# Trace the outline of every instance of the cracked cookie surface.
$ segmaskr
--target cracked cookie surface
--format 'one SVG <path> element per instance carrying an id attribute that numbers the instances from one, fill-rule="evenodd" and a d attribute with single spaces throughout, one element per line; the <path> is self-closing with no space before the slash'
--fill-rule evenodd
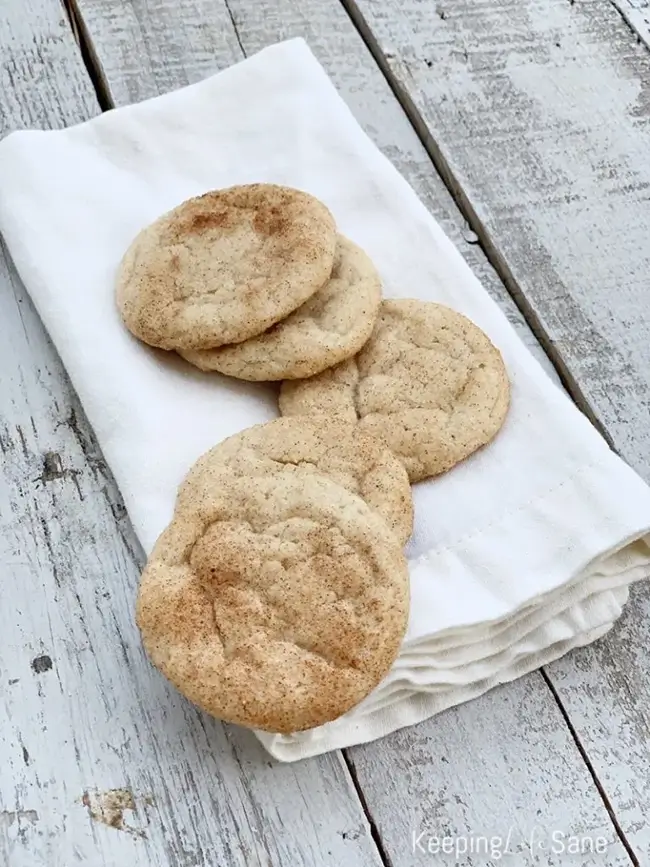
<path id="1" fill-rule="evenodd" d="M 283 416 L 318 415 L 358 423 L 360 427 L 381 439 L 404 464 L 412 482 L 443 473 L 491 441 L 502 427 L 509 407 L 510 389 L 506 368 L 500 353 L 481 329 L 464 316 L 442 305 L 414 300 L 388 300 L 382 302 L 373 333 L 358 355 L 314 377 L 296 382 L 286 381 L 282 384 L 279 404 Z"/>
<path id="2" fill-rule="evenodd" d="M 321 201 L 302 191 L 270 184 L 253 184 L 212 191 L 184 202 L 141 231 L 126 251 L 119 268 L 116 290 L 117 307 L 128 329 L 143 342 L 165 349 L 203 349 L 243 341 L 266 330 L 296 309 L 325 284 L 332 272 L 337 232 L 332 215 Z"/>
<path id="3" fill-rule="evenodd" d="M 142 574 L 137 601 L 137 621 L 149 658 L 182 693 L 199 706 L 220 719 L 266 731 L 288 733 L 315 727 L 339 717 L 361 701 L 383 679 L 396 657 L 407 626 L 409 595 L 408 570 L 400 546 L 381 518 L 360 499 L 324 477 L 303 469 L 295 473 L 284 467 L 267 477 L 222 479 L 218 488 L 202 491 L 201 496 L 177 508 L 172 521 L 157 542 Z"/>
<path id="4" fill-rule="evenodd" d="M 249 428 L 226 439 L 199 458 L 188 473 L 179 489 L 178 502 L 180 507 L 201 497 L 203 491 L 218 487 L 224 477 L 247 477 L 270 476 L 285 466 L 289 469 L 305 469 L 322 474 L 350 492 L 359 496 L 384 519 L 402 545 L 410 538 L 413 527 L 413 502 L 408 476 L 402 463 L 375 437 L 363 431 L 356 425 L 328 419 L 315 420 L 308 417 L 278 419 Z"/>
<path id="5" fill-rule="evenodd" d="M 331 277 L 324 286 L 285 319 L 258 336 L 237 344 L 202 350 L 178 350 L 185 359 L 204 371 L 218 371 L 227 375 L 251 381 L 270 381 L 301 378 L 312 376 L 356 354 L 371 335 L 381 300 L 381 281 L 373 263 L 363 250 L 339 234 Z"/>

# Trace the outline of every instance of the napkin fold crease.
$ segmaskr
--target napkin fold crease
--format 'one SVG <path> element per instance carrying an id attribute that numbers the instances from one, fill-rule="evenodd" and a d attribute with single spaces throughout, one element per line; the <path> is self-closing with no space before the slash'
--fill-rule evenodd
<path id="1" fill-rule="evenodd" d="M 420 721 L 533 670 L 604 635 L 621 615 L 630 584 L 650 576 L 650 489 L 612 450 L 534 359 L 410 186 L 363 132 L 303 39 L 293 39 L 273 46 L 201 82 L 148 101 L 112 111 L 64 131 L 16 131 L 0 142 L 0 229 L 18 271 L 66 367 L 116 479 L 139 538 L 147 554 L 172 515 L 176 488 L 195 458 L 226 436 L 277 416 L 276 389 L 201 373 L 179 359 L 139 344 L 123 329 L 114 304 L 114 278 L 120 258 L 137 232 L 169 208 L 209 189 L 260 180 L 300 187 L 321 198 L 333 212 L 340 231 L 365 248 L 379 269 L 386 297 L 412 297 L 444 303 L 464 313 L 484 329 L 503 354 L 511 380 L 512 404 L 505 426 L 493 443 L 442 477 L 415 485 L 415 532 L 408 546 L 412 603 L 408 631 L 398 660 L 382 684 L 356 708 L 328 725 L 292 736 L 256 733 L 268 751 L 279 760 L 290 761 L 372 740 Z"/>

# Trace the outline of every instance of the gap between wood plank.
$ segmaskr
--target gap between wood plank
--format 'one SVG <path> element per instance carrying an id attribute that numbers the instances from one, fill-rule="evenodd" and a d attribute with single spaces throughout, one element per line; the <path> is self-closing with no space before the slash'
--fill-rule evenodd
<path id="1" fill-rule="evenodd" d="M 384 54 L 362 14 L 353 0 L 339 0 L 391 88 L 459 209 L 478 238 L 478 242 L 490 263 L 498 275 L 553 365 L 563 385 L 579 408 L 588 418 L 615 452 L 614 444 L 610 436 L 594 414 L 581 389 L 546 334 L 532 306 L 525 297 L 503 257 L 493 242 L 461 186 L 457 181 L 435 140 L 409 95 L 396 79 Z M 617 835 L 634 867 L 640 867 L 640 863 L 626 837 L 586 751 L 553 684 L 545 669 L 541 667 L 540 671 L 564 719 L 573 740 L 595 785 Z M 363 804 L 363 794 L 359 792 L 360 798 Z M 610 1 L 616 6 L 615 0 Z"/>
<path id="2" fill-rule="evenodd" d="M 478 242 L 552 363 L 565 387 L 577 404 L 612 447 L 611 439 L 593 414 L 579 386 L 550 342 L 536 314 L 523 295 L 508 267 L 454 176 L 417 109 L 392 73 L 385 57 L 353 0 L 341 0 L 342 5 L 392 90 L 459 209 L 478 238 Z M 61 0 L 102 111 L 116 108 L 103 69 L 75 0 Z M 558 707 L 607 811 L 615 831 L 634 867 L 640 867 L 640 863 L 627 840 L 577 733 L 549 677 L 542 667 L 540 671 Z M 371 835 L 383 864 L 390 867 L 392 862 L 384 846 L 347 750 L 343 750 L 342 755 L 352 783 L 370 827 Z M 243 57 L 247 56 L 239 34 L 236 21 L 228 2 L 224 0 Z M 641 41 L 641 35 L 614 0 L 610 0 Z"/>
<path id="3" fill-rule="evenodd" d="M 110 92 L 110 88 L 83 18 L 74 0 L 61 0 L 74 37 L 80 51 L 83 62 L 95 92 L 100 109 L 104 112 L 115 108 L 115 103 Z M 341 750 L 341 755 L 352 785 L 370 829 L 371 838 L 375 846 L 379 857 L 384 867 L 392 867 L 392 861 L 388 855 L 358 779 L 356 771 L 345 750 Z M 227 0 L 224 0 L 243 58 L 247 56 L 238 31 L 236 21 Z"/>
<path id="4" fill-rule="evenodd" d="M 604 438 L 610 447 L 615 451 L 612 439 L 592 410 L 580 387 L 546 333 L 531 303 L 526 299 L 503 256 L 493 242 L 462 187 L 457 181 L 438 145 L 409 95 L 396 78 L 378 43 L 353 0 L 339 0 L 388 83 L 427 152 L 434 166 L 471 229 L 477 236 L 478 242 L 486 257 L 498 275 L 536 338 L 553 365 L 563 386 L 570 395 L 574 402 Z"/>
<path id="5" fill-rule="evenodd" d="M 650 5 L 638 6 L 631 0 L 609 0 L 628 26 L 636 36 L 638 43 L 643 43 L 650 51 Z"/>
<path id="6" fill-rule="evenodd" d="M 356 769 L 349 755 L 349 750 L 343 748 L 342 752 L 343 760 L 365 816 L 370 828 L 371 837 L 377 849 L 379 857 L 385 867 L 393 867 L 393 862 L 390 857 L 382 840 L 380 832 L 369 806 L 364 792 L 358 777 Z"/>
<path id="7" fill-rule="evenodd" d="M 82 16 L 79 10 L 75 0 L 60 0 L 65 12 L 75 40 L 79 48 L 82 60 L 94 89 L 99 107 L 104 112 L 115 108 L 115 104 L 110 93 L 109 87 L 100 62 Z"/>
<path id="8" fill-rule="evenodd" d="M 245 49 L 240 36 L 234 14 L 228 2 L 228 0 L 224 0 L 224 4 L 232 24 L 233 30 L 237 40 L 238 44 L 243 55 L 245 58 L 247 55 Z"/>
<path id="9" fill-rule="evenodd" d="M 634 867 L 641 867 L 640 863 L 630 844 L 626 838 L 623 830 L 616 816 L 615 812 L 590 760 L 587 753 L 580 740 L 576 730 L 550 678 L 543 667 L 540 671 L 547 685 L 557 704 L 569 731 L 596 787 L 618 837 L 622 845 L 625 849 Z"/>

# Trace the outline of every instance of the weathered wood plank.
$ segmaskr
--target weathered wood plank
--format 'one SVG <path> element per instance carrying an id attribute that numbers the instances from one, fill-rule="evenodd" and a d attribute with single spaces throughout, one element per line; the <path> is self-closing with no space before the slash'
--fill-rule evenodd
<path id="1" fill-rule="evenodd" d="M 629 863 L 567 730 L 562 717 L 540 675 L 532 675 L 516 685 L 456 709 L 431 722 L 375 744 L 350 752 L 369 810 L 380 826 L 390 863 L 397 867 L 414 864 L 409 827 L 426 809 L 435 809 L 435 824 L 429 824 L 430 834 L 445 828 L 449 836 L 505 831 L 514 824 L 521 838 L 518 865 L 534 864 L 539 853 L 525 852 L 525 830 L 537 823 L 549 833 L 559 827 L 567 833 L 582 834 L 601 829 L 608 841 L 607 857 L 598 864 Z M 425 151 L 341 7 L 335 2 L 276 0 L 228 0 L 242 48 L 249 54 L 272 42 L 298 35 L 304 35 L 363 126 L 412 184 L 504 309 L 533 351 L 540 351 L 435 172 Z M 173 46 L 174 65 L 185 58 L 177 84 L 198 80 L 231 61 L 222 53 L 210 58 L 206 45 L 231 44 L 222 31 L 226 21 L 223 7 L 213 3 L 210 14 L 195 0 L 183 0 L 179 3 L 105 0 L 80 0 L 79 6 L 116 103 L 140 100 L 169 85 L 169 72 L 154 65 Z M 143 65 L 148 74 L 123 73 L 123 60 L 143 50 L 150 52 Z M 447 799 L 441 794 L 438 754 L 443 744 L 449 756 Z M 203 22 L 198 53 L 183 34 L 193 32 L 196 20 Z M 468 732 L 475 743 L 474 762 L 456 759 L 466 757 Z M 518 770 L 544 766 L 543 775 Z M 483 743 L 486 720 L 493 735 Z M 528 731 L 542 732 L 531 744 Z M 167 32 L 160 35 L 160 21 L 167 22 Z M 527 697 L 520 711 L 519 697 Z M 465 804 L 462 816 L 457 803 Z M 486 863 L 475 856 L 474 864 Z"/>
<path id="2" fill-rule="evenodd" d="M 623 457 L 650 481 L 650 244 L 650 55 L 607 0 L 539 0 L 432 4 L 359 0 L 351 12 L 377 54 L 433 154 L 516 295 L 561 362 L 576 395 L 584 400 Z M 646 659 L 650 640 L 648 587 L 636 588 L 622 625 L 594 646 L 569 655 L 549 667 L 547 671 L 640 864 L 650 859 L 650 789 L 650 703 Z"/>
<path id="3" fill-rule="evenodd" d="M 601 803 L 591 796 L 591 779 L 576 778 L 567 762 L 566 732 L 553 707 L 544 701 L 534 679 L 524 678 L 486 694 L 476 703 L 476 713 L 447 712 L 418 726 L 398 732 L 391 740 L 391 760 L 388 764 L 385 753 L 363 746 L 349 750 L 351 764 L 366 795 L 385 850 L 401 864 L 520 865 L 600 867 L 631 864 Z"/>
<path id="4" fill-rule="evenodd" d="M 302 3 L 267 0 L 250 4 L 207 0 L 94 0 L 74 0 L 88 32 L 115 105 L 131 104 L 201 79 L 240 60 L 245 52 L 250 54 L 273 42 L 299 35 L 305 36 L 336 82 L 355 115 L 387 156 L 395 162 L 445 229 L 487 289 L 500 304 L 521 337 L 552 377 L 557 378 L 553 367 L 481 249 L 475 234 L 470 230 L 438 175 L 432 170 L 431 161 L 342 9 L 332 0 L 325 3 Z M 342 39 L 351 52 L 347 57 L 339 46 Z"/>
<path id="5" fill-rule="evenodd" d="M 650 478 L 650 359 L 648 285 L 650 210 L 650 165 L 645 157 L 650 150 L 650 54 L 636 41 L 608 0 L 588 0 L 570 5 L 563 0 L 471 0 L 440 6 L 411 0 L 388 3 L 383 0 L 359 0 L 357 6 L 381 51 L 396 84 L 428 130 L 429 146 L 461 198 L 515 293 L 565 371 L 577 397 L 582 398 L 633 467 Z"/>
<path id="6" fill-rule="evenodd" d="M 650 0 L 610 0 L 619 11 L 643 43 L 650 48 Z"/>
<path id="7" fill-rule="evenodd" d="M 40 128 L 61 128 L 78 121 L 80 117 L 88 118 L 99 113 L 93 90 L 85 73 L 69 31 L 69 25 L 62 6 L 42 0 L 27 0 L 20 4 L 13 2 L 3 3 L 0 14 L 0 136 L 12 129 L 33 127 Z M 70 71 L 66 79 L 62 70 Z"/>
<path id="8" fill-rule="evenodd" d="M 140 554 L 117 491 L 61 365 L 20 282 L 0 248 L 0 561 L 2 568 L 0 683 L 0 863 L 9 867 L 111 867 L 115 865 L 172 867 L 347 864 L 376 867 L 382 864 L 348 770 L 338 754 L 290 767 L 272 765 L 253 736 L 198 713 L 158 676 L 144 657 L 132 614 Z M 3 3 L 0 12 L 0 137 L 16 126 L 57 126 L 77 122 L 99 110 L 58 0 Z"/>
<path id="9" fill-rule="evenodd" d="M 574 726 L 614 810 L 623 833 L 642 865 L 650 863 L 650 658 L 647 650 L 650 645 L 650 594 L 646 587 L 634 587 L 621 621 L 607 638 L 557 661 L 546 669 Z"/>

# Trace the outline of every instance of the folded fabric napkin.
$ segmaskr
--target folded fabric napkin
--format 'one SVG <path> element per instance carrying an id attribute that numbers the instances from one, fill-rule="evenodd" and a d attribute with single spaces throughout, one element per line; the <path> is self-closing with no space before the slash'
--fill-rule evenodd
<path id="1" fill-rule="evenodd" d="M 512 406 L 504 428 L 492 444 L 444 476 L 415 486 L 416 528 L 408 548 L 412 593 L 411 618 L 401 654 L 386 680 L 357 708 L 327 726 L 291 736 L 258 734 L 269 751 L 280 760 L 292 760 L 380 737 L 529 671 L 603 634 L 620 614 L 629 583 L 650 575 L 650 488 L 611 451 L 593 427 L 544 373 L 408 184 L 365 135 L 304 42 L 295 39 L 274 46 L 196 85 L 106 114 L 64 131 L 17 131 L 0 143 L 0 228 L 18 270 L 64 362 L 120 488 L 140 540 L 147 553 L 171 517 L 177 486 L 195 458 L 222 438 L 277 415 L 276 389 L 198 372 L 177 357 L 140 345 L 121 324 L 114 301 L 114 280 L 119 260 L 136 233 L 166 210 L 207 189 L 261 180 L 303 188 L 325 201 L 342 232 L 366 249 L 382 274 L 385 295 L 439 301 L 464 313 L 484 329 L 502 352 L 512 381 Z"/>

